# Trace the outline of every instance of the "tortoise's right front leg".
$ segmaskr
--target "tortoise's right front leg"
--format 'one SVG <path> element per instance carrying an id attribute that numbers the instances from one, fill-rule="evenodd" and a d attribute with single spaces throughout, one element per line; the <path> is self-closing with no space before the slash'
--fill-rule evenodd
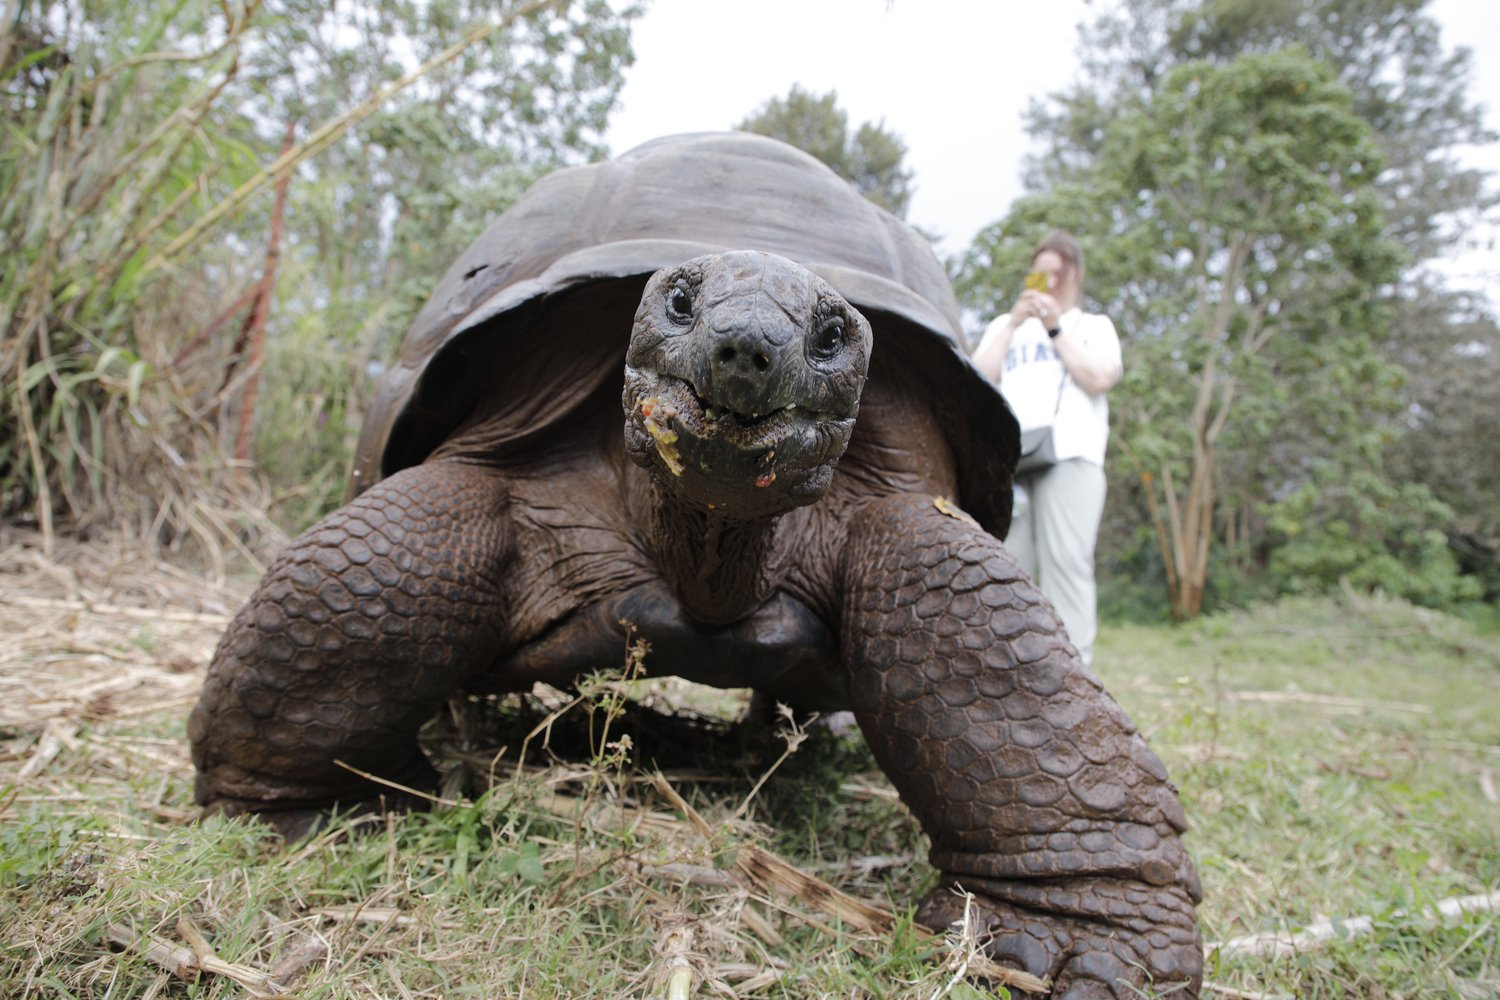
<path id="1" fill-rule="evenodd" d="M 931 839 L 931 860 L 944 877 L 918 908 L 917 920 L 938 929 L 963 920 L 967 903 L 954 892 L 955 885 L 973 896 L 972 925 L 996 958 L 1052 980 L 1054 1000 L 1132 999 L 1148 986 L 1187 985 L 1175 997 L 1196 996 L 1203 962 L 1194 912 L 1202 890 L 1179 836 L 1187 824 L 1164 767 L 1063 636 L 1055 613 L 997 540 L 929 496 L 895 496 L 869 503 L 851 525 L 845 554 L 844 655 L 849 669 L 852 707 L 875 756 Z"/>
<path id="2" fill-rule="evenodd" d="M 441 462 L 405 470 L 378 484 L 295 540 L 273 565 L 220 641 L 188 729 L 197 773 L 196 797 L 207 813 L 258 813 L 291 837 L 301 833 L 328 810 L 399 798 L 390 788 L 361 778 L 341 763 L 410 787 L 431 789 L 437 776 L 416 743 L 419 729 L 454 690 L 504 648 L 507 602 L 502 584 L 511 549 L 505 490 L 497 476 L 481 467 Z"/>

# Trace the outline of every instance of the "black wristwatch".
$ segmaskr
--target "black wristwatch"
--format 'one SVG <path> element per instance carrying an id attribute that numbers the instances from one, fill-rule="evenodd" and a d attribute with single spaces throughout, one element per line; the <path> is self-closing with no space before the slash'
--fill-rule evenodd
<path id="1" fill-rule="evenodd" d="M 1055 339 L 1061 332 L 1061 326 L 1046 329 L 1047 337 Z"/>

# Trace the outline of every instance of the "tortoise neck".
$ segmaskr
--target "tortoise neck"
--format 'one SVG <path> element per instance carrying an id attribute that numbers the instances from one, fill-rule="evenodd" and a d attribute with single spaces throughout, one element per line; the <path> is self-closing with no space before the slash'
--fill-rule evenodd
<path id="1" fill-rule="evenodd" d="M 774 587 L 777 579 L 775 551 L 777 517 L 745 521 L 726 518 L 719 514 L 690 507 L 656 492 L 652 524 L 652 543 L 658 556 L 658 566 L 688 615 L 698 622 L 714 625 L 727 624 L 745 617 L 763 603 Z"/>

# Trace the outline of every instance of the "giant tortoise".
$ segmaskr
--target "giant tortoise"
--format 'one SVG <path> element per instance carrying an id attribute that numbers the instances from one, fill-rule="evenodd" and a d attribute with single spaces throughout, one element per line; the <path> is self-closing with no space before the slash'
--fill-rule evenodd
<path id="1" fill-rule="evenodd" d="M 368 807 L 387 791 L 343 765 L 410 787 L 432 788 L 437 775 L 418 745 L 418 730 L 451 695 L 567 684 L 581 672 L 619 661 L 630 626 L 649 642 L 648 670 L 718 686 L 747 687 L 798 707 L 850 709 L 875 756 L 929 837 L 941 884 L 919 905 L 918 920 L 938 929 L 961 917 L 967 890 L 993 956 L 1054 980 L 1057 996 L 1131 995 L 1140 983 L 1198 985 L 1202 959 L 1194 914 L 1201 889 L 1179 837 L 1186 820 L 1163 766 L 1072 648 L 1053 610 L 1001 544 L 1008 526 L 1018 427 L 1003 401 L 960 351 L 958 313 L 946 275 L 925 240 L 809 156 L 772 139 L 730 132 L 654 140 L 611 162 L 560 170 L 538 181 L 458 259 L 418 317 L 366 415 L 349 502 L 292 542 L 220 641 L 190 727 L 199 801 L 210 813 L 255 813 L 293 837 L 333 809 Z"/>

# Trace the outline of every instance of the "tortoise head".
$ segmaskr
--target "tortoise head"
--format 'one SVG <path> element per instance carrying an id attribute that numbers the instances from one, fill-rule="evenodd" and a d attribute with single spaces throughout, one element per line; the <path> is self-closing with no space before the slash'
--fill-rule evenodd
<path id="1" fill-rule="evenodd" d="M 649 470 L 658 488 L 692 507 L 746 520 L 778 515 L 822 498 L 851 436 L 869 364 L 873 336 L 866 320 L 825 281 L 787 258 L 752 250 L 702 256 L 655 273 L 649 280 L 635 319 L 627 355 L 623 400 L 627 449 L 635 462 Z"/>

